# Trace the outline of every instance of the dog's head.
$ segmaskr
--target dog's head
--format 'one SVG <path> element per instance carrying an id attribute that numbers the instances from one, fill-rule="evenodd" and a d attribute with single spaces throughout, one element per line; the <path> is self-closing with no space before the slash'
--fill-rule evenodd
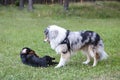
<path id="1" fill-rule="evenodd" d="M 31 49 L 27 47 L 24 47 L 21 52 L 21 54 L 36 54 L 34 53 L 36 52 Z"/>
<path id="2" fill-rule="evenodd" d="M 22 51 L 20 53 L 21 55 L 25 55 L 23 54 L 27 55 L 31 54 L 37 57 L 39 57 L 35 52 L 35 51 L 27 47 L 22 48 Z"/>
<path id="3" fill-rule="evenodd" d="M 52 26 L 48 26 L 44 31 L 45 37 L 44 41 L 47 42 L 49 42 L 50 44 L 51 40 L 54 40 L 59 37 L 59 38 L 58 42 L 60 39 L 63 39 L 65 35 L 66 31 L 65 29 L 55 25 L 50 25 Z"/>

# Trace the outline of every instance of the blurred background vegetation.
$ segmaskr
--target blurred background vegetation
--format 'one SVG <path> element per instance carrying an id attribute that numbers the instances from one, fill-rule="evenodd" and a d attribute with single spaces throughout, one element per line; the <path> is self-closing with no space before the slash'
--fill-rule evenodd
<path id="1" fill-rule="evenodd" d="M 120 18 L 120 0 L 0 0 L 0 7 L 1 11 L 6 8 L 9 7 L 15 8 L 19 8 L 20 10 L 27 9 L 34 12 L 33 14 L 34 16 L 37 15 L 43 17 L 48 16 L 48 17 L 50 16 L 55 17 L 57 16 L 59 18 L 71 17 L 75 17 L 92 18 L 103 18 L 101 19 L 108 18 Z M 50 7 L 51 9 L 47 8 Z M 1 13 L 2 15 L 2 12 Z"/>
<path id="2" fill-rule="evenodd" d="M 68 10 L 69 8 L 69 3 L 76 3 L 80 2 L 81 3 L 86 2 L 90 2 L 103 1 L 116 1 L 120 2 L 120 0 L 0 0 L 0 5 L 6 5 L 4 6 L 11 5 L 15 5 L 20 7 L 20 9 L 23 9 L 24 8 L 24 4 L 27 4 L 28 2 L 28 10 L 32 11 L 33 9 L 33 4 L 60 4 L 64 6 L 64 10 Z"/>

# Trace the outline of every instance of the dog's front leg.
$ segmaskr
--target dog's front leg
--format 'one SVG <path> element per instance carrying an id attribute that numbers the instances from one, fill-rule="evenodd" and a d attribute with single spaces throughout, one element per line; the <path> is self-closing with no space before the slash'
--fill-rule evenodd
<path id="1" fill-rule="evenodd" d="M 65 62 L 68 62 L 70 57 L 70 53 L 68 52 L 64 53 L 61 53 L 61 57 L 59 63 L 55 68 L 58 68 L 63 66 L 67 63 Z"/>

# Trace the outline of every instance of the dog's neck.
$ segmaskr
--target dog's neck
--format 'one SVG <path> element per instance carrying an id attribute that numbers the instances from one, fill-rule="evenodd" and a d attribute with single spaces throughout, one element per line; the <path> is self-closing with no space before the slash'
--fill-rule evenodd
<path id="1" fill-rule="evenodd" d="M 64 44 L 66 44 L 68 48 L 69 51 L 70 49 L 70 43 L 68 37 L 70 32 L 71 31 L 67 30 L 65 36 L 62 41 L 58 42 L 54 47 L 54 48 L 51 49 L 56 49 L 59 45 Z"/>

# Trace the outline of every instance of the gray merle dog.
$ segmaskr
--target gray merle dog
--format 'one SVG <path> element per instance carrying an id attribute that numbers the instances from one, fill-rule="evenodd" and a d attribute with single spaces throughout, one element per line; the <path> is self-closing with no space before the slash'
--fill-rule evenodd
<path id="1" fill-rule="evenodd" d="M 55 68 L 58 68 L 64 66 L 69 60 L 72 54 L 75 54 L 75 52 L 80 50 L 86 55 L 87 59 L 83 64 L 87 64 L 89 63 L 91 58 L 93 58 L 94 62 L 93 60 L 93 66 L 96 66 L 98 61 L 102 60 L 107 58 L 108 55 L 107 54 L 104 50 L 104 45 L 102 40 L 98 34 L 92 31 L 77 31 L 73 32 L 65 29 L 56 25 L 51 25 L 46 28 L 44 32 L 45 36 L 45 37 L 44 41 L 49 43 L 52 49 L 56 51 L 57 53 L 61 55 L 61 57 L 59 63 Z"/>

